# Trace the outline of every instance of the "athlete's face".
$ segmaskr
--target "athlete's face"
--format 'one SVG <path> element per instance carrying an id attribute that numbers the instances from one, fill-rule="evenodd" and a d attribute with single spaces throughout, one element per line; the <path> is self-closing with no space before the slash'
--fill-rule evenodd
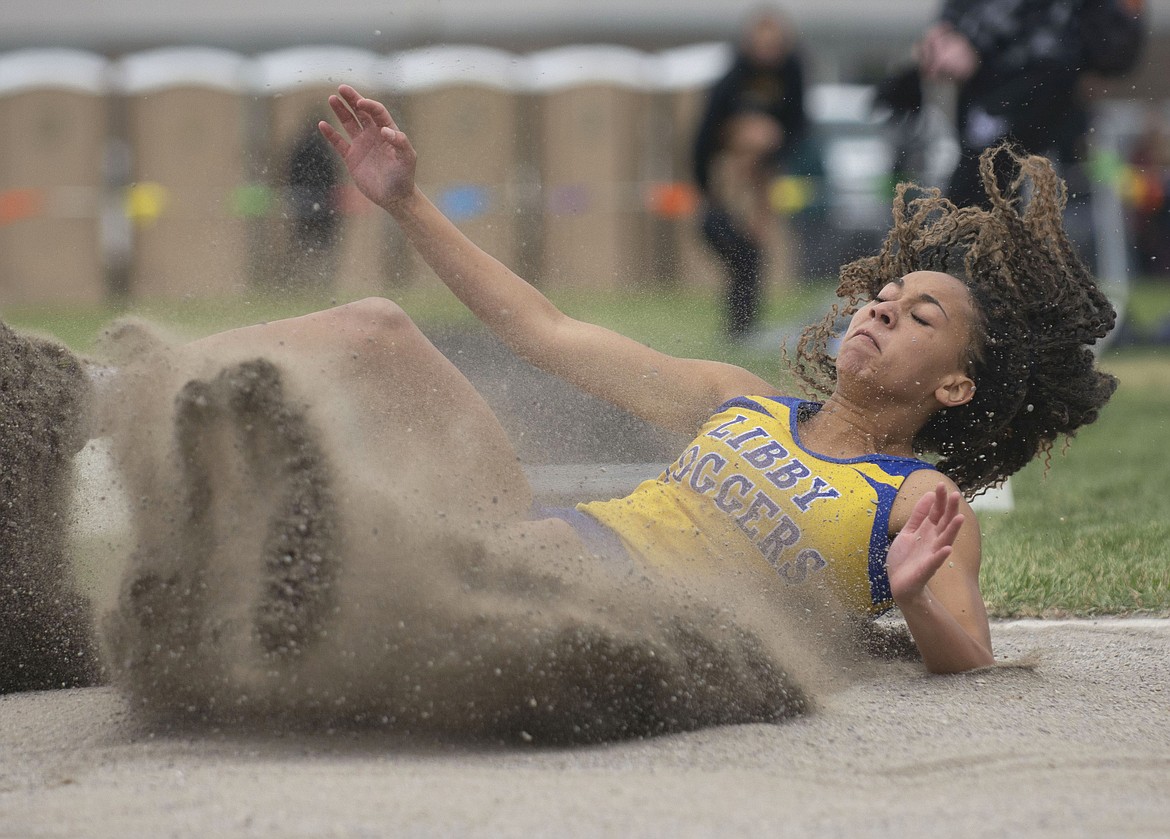
<path id="1" fill-rule="evenodd" d="M 974 382 L 969 378 L 968 355 L 974 326 L 975 310 L 970 294 L 962 282 L 944 272 L 918 271 L 888 282 L 873 299 L 855 313 L 841 342 L 837 358 L 838 379 L 846 385 L 860 384 L 876 395 L 902 401 L 937 401 L 939 407 L 949 407 L 969 401 L 974 392 Z"/>

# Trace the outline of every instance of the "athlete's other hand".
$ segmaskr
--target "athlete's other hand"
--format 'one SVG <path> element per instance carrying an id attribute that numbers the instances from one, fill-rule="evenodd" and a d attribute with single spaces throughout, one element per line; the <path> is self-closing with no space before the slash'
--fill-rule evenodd
<path id="1" fill-rule="evenodd" d="M 406 135 L 399 130 L 385 106 L 374 100 L 363 97 L 352 87 L 341 84 L 336 95 L 329 96 L 329 104 L 345 132 L 344 136 L 324 120 L 318 124 L 319 130 L 342 158 L 356 186 L 371 201 L 388 210 L 413 193 L 417 155 Z"/>
<path id="2" fill-rule="evenodd" d="M 951 554 L 953 545 L 964 521 L 964 516 L 958 512 L 961 497 L 958 491 L 948 493 L 945 485 L 940 483 L 933 492 L 924 494 L 916 504 L 907 522 L 892 543 L 887 558 L 887 571 L 893 597 L 896 603 L 915 598 L 923 593 L 929 580 Z"/>

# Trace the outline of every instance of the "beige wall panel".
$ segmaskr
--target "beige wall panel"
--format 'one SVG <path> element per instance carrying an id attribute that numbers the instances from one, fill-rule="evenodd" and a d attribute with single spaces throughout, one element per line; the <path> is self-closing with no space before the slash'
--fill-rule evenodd
<path id="1" fill-rule="evenodd" d="M 231 297 L 243 295 L 247 290 L 247 229 L 242 221 L 210 217 L 169 217 L 136 229 L 132 261 L 131 295 L 137 300 Z"/>
<path id="2" fill-rule="evenodd" d="M 127 104 L 129 141 L 131 145 L 133 180 L 139 189 L 147 185 L 159 187 L 157 212 L 135 215 L 130 287 L 131 295 L 138 299 L 229 296 L 243 293 L 248 285 L 247 220 L 237 215 L 233 195 L 244 183 L 245 101 L 241 94 L 213 89 L 177 87 L 131 97 Z"/>
<path id="3" fill-rule="evenodd" d="M 0 98 L 0 208 L 0 304 L 29 303 L 93 303 L 104 299 L 107 292 L 100 233 L 100 214 L 103 184 L 103 162 L 107 125 L 107 102 L 102 96 L 74 91 L 49 89 L 20 91 Z"/>
<path id="4" fill-rule="evenodd" d="M 638 283 L 652 274 L 652 260 L 646 246 L 647 217 L 639 194 L 648 96 L 615 86 L 591 85 L 543 93 L 540 102 L 542 149 L 541 176 L 544 204 L 541 282 L 551 287 L 560 286 L 611 289 Z"/>

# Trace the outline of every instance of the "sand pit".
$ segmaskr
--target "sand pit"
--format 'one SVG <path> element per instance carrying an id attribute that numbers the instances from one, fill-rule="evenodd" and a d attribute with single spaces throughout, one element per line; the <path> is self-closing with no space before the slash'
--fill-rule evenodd
<path id="1" fill-rule="evenodd" d="M 741 606 L 759 599 L 745 592 L 677 589 L 646 595 L 639 581 L 567 563 L 542 576 L 529 567 L 493 570 L 491 591 L 471 585 L 458 549 L 438 563 L 407 560 L 395 566 L 390 588 L 377 574 L 372 545 L 347 543 L 338 568 L 368 575 L 329 580 L 325 600 L 301 591 L 316 579 L 265 566 L 273 533 L 294 543 L 292 567 L 333 550 L 334 535 L 317 525 L 369 522 L 370 483 L 388 464 L 348 464 L 347 475 L 281 466 L 335 448 L 300 427 L 322 418 L 296 399 L 296 376 L 281 391 L 264 368 L 235 362 L 198 373 L 199 388 L 185 388 L 191 371 L 172 367 L 179 419 L 159 422 L 166 433 L 153 441 L 141 425 L 129 441 L 180 495 L 116 494 L 138 486 L 91 487 L 82 571 L 101 613 L 118 605 L 144 628 L 115 639 L 115 654 L 138 656 L 148 664 L 122 685 L 0 696 L 0 836 L 657 835 L 900 835 L 1164 836 L 1170 820 L 1170 621 L 1003 623 L 992 628 L 1001 662 L 1034 661 L 950 678 L 929 677 L 916 665 L 842 659 L 836 640 L 808 634 L 820 624 L 778 627 L 761 650 L 761 612 L 727 616 L 699 604 L 696 593 Z M 228 514 L 246 525 L 229 538 L 250 540 L 254 572 L 243 577 L 211 555 L 189 555 L 183 527 L 217 528 Z M 200 500 L 203 471 L 215 465 L 247 494 L 275 499 L 219 509 Z M 206 701 L 262 693 L 266 686 L 280 688 L 241 724 L 208 712 Z M 143 506 L 163 502 L 145 518 L 166 531 L 131 546 L 118 521 Z M 277 581 L 276 618 L 255 620 L 256 580 Z M 349 702 L 336 723 L 319 714 L 321 697 Z M 422 701 L 390 683 L 404 672 L 428 694 Z M 176 594 L 196 622 L 155 606 Z M 548 741 L 614 739 L 614 743 L 553 748 Z M 312 640 L 321 621 L 344 642 Z M 306 602 L 308 623 L 281 627 Z M 549 713 L 527 710 L 534 685 Z M 698 685 L 683 714 L 668 705 Z M 503 692 L 483 683 L 498 670 L 507 676 Z M 694 678 L 709 666 L 727 665 L 716 678 Z M 394 635 L 404 615 L 419 633 Z M 342 603 L 343 620 L 320 617 Z M 269 503 L 288 506 L 294 515 L 275 515 Z M 222 598 L 188 594 L 205 585 Z M 542 632 L 534 645 L 518 626 Z M 629 739 L 641 730 L 677 732 Z M 292 665 L 289 648 L 308 646 Z M 586 720 L 584 733 L 564 726 Z"/>
<path id="2" fill-rule="evenodd" d="M 339 731 L 274 737 L 144 730 L 136 725 L 122 695 L 106 687 L 0 697 L 0 836 L 285 836 L 894 836 L 1165 837 L 1170 829 L 1170 624 L 1155 619 L 1002 623 L 992 627 L 1001 659 L 1036 653 L 1035 669 L 1004 669 L 938 679 L 893 664 L 835 696 L 816 714 L 778 724 L 729 726 L 611 745 L 562 749 L 467 744 Z"/>

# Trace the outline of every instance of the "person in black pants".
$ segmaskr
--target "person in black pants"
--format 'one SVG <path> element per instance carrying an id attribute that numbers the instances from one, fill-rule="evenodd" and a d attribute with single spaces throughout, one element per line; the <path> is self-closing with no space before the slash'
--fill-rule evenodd
<path id="1" fill-rule="evenodd" d="M 763 213 L 759 212 L 769 179 L 782 169 L 806 131 L 803 70 L 791 24 L 781 12 L 771 9 L 758 12 L 747 21 L 730 70 L 713 86 L 694 141 L 694 180 L 704 199 L 702 233 L 726 269 L 727 281 L 725 328 L 730 337 L 747 337 L 757 321 L 764 263 Z M 731 151 L 739 160 L 732 166 L 748 176 L 730 179 L 721 190 L 717 172 L 720 160 Z M 744 166 L 742 152 L 753 147 L 758 157 Z M 748 206 L 750 212 L 737 212 L 736 203 Z"/>

